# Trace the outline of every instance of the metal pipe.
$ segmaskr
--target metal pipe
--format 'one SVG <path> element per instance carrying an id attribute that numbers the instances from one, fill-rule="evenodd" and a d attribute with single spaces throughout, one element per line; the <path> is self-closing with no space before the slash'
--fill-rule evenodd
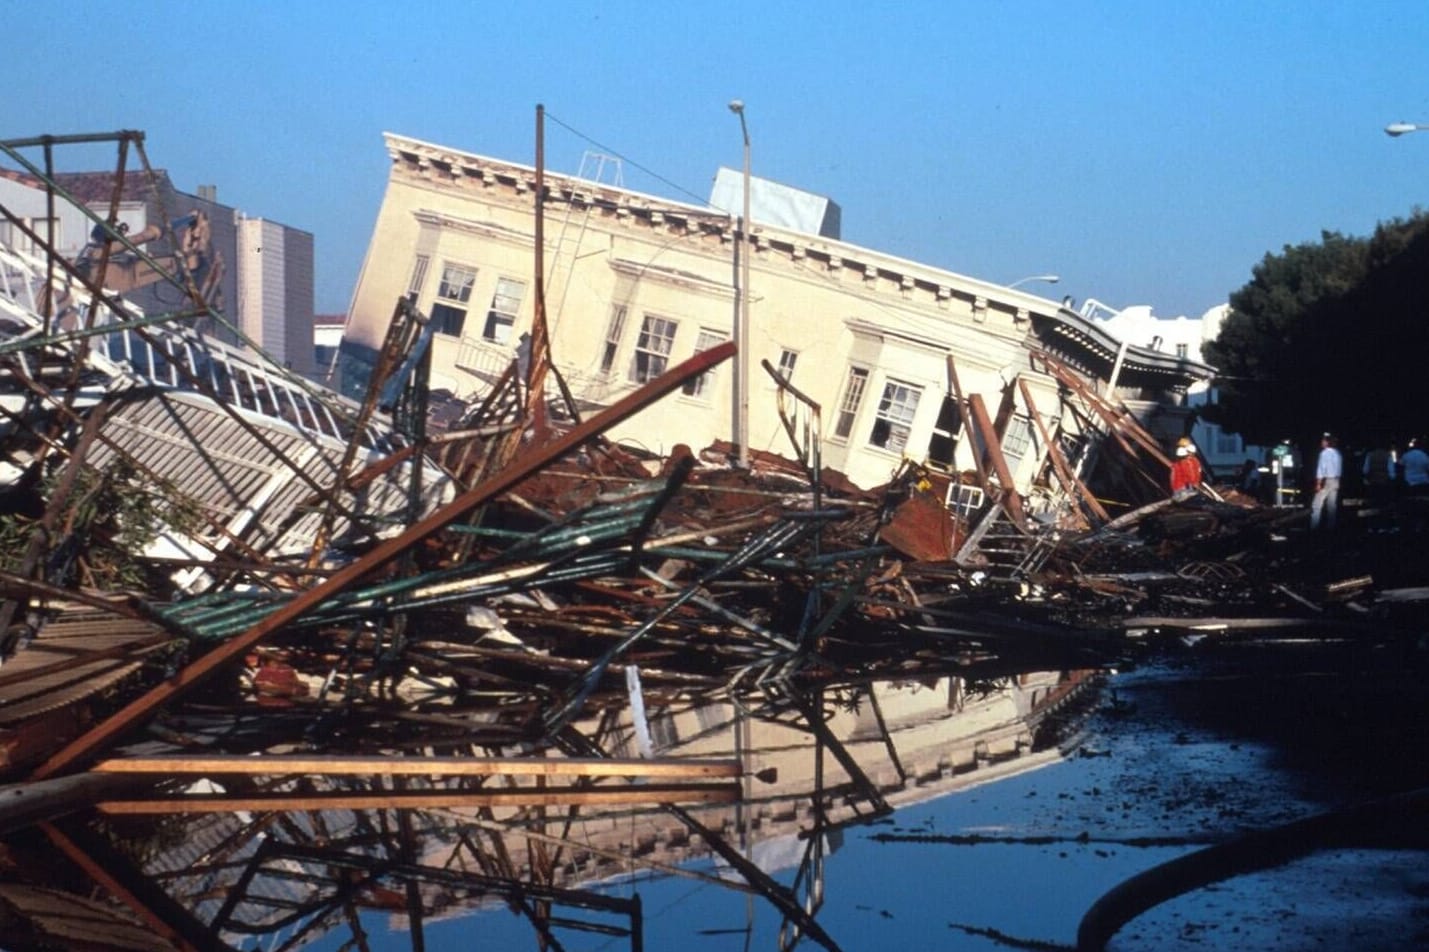
<path id="1" fill-rule="evenodd" d="M 734 372 L 733 440 L 737 452 L 736 463 L 742 469 L 749 468 L 749 399 L 750 269 L 751 243 L 749 234 L 751 226 L 750 206 L 751 164 L 751 147 L 743 101 L 735 99 L 729 103 L 730 110 L 738 115 L 743 139 L 743 160 L 742 211 L 737 232 L 737 250 L 740 268 L 739 289 L 739 308 L 733 336 L 737 349 Z"/>

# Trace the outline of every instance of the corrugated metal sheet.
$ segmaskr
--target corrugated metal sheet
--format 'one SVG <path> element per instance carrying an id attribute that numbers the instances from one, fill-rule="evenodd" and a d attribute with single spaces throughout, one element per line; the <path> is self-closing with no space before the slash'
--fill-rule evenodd
<path id="1" fill-rule="evenodd" d="M 174 641 L 172 635 L 156 625 L 90 609 L 63 612 L 59 617 L 45 625 L 32 643 L 0 667 L 0 727 L 10 727 L 47 712 L 81 701 L 109 688 L 139 668 L 144 656 Z"/>
<path id="2" fill-rule="evenodd" d="M 331 487 L 346 447 L 338 441 L 301 432 L 273 418 L 244 413 L 244 417 L 285 457 L 299 467 L 306 479 L 220 408 L 201 395 L 172 391 L 142 395 L 113 408 L 103 430 L 106 441 L 95 445 L 89 461 L 101 468 L 116 456 L 115 446 L 163 477 L 256 550 L 274 558 L 310 553 L 321 518 L 320 510 L 298 508 L 318 495 L 313 486 Z M 411 465 L 400 466 L 368 486 L 356 498 L 344 493 L 344 500 L 378 525 L 396 527 L 404 522 Z M 428 508 L 451 495 L 450 481 L 435 467 L 426 467 L 423 501 Z M 221 549 L 228 543 L 209 529 L 203 533 L 204 541 Z M 333 536 L 340 538 L 351 526 L 339 519 Z M 244 525 L 235 522 L 250 506 L 257 509 Z M 366 454 L 359 454 L 358 466 L 364 465 Z"/>
<path id="3" fill-rule="evenodd" d="M 78 949 L 106 949 L 130 952 L 173 952 L 174 947 L 159 936 L 150 928 L 129 918 L 115 907 L 67 892 L 17 884 L 0 884 L 0 905 L 7 908 L 58 947 Z"/>

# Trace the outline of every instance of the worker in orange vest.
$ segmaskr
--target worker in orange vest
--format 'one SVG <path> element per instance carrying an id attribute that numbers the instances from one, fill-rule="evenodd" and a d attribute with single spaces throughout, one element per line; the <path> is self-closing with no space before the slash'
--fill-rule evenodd
<path id="1" fill-rule="evenodd" d="M 1176 458 L 1171 468 L 1170 483 L 1173 494 L 1187 488 L 1196 486 L 1202 482 L 1202 469 L 1199 459 L 1189 438 L 1183 437 L 1178 440 L 1175 451 Z"/>

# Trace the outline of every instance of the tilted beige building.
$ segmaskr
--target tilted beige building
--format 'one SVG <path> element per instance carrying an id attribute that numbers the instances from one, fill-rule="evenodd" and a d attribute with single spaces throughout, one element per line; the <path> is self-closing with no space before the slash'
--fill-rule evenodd
<path id="1" fill-rule="evenodd" d="M 886 481 L 906 457 L 946 468 L 971 469 L 974 440 L 959 440 L 960 420 L 948 378 L 950 354 L 964 395 L 980 393 L 997 416 L 1004 449 L 1020 487 L 1035 474 L 1043 451 L 1017 380 L 1025 380 L 1050 433 L 1069 432 L 1057 383 L 1030 359 L 1031 351 L 1048 345 L 1095 379 L 1113 375 L 1136 397 L 1173 395 L 1195 376 L 1195 368 L 1134 347 L 1116 359 L 1117 343 L 1101 341 L 1083 318 L 1051 300 L 821 236 L 764 223 L 757 216 L 750 230 L 749 447 L 791 456 L 789 440 L 776 412 L 776 387 L 760 362 L 776 367 L 822 408 L 823 462 L 866 487 Z M 610 403 L 684 359 L 733 336 L 738 305 L 737 220 L 723 210 L 684 204 L 576 177 L 546 174 L 543 224 L 546 303 L 553 361 L 579 402 Z M 350 389 L 381 345 L 397 299 L 408 295 L 435 326 L 431 385 L 464 397 L 480 394 L 509 363 L 533 318 L 536 169 L 391 134 L 385 140 L 393 165 L 344 336 L 344 383 Z M 611 432 L 614 439 L 663 455 L 682 442 L 697 450 L 731 437 L 733 363 L 729 361 Z"/>

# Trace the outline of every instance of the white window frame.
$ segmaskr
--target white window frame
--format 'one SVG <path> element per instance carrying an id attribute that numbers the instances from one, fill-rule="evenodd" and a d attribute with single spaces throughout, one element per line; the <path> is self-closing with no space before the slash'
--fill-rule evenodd
<path id="1" fill-rule="evenodd" d="M 415 303 L 420 296 L 428 272 L 431 259 L 429 255 L 420 254 L 415 256 L 407 290 L 408 301 Z"/>
<path id="2" fill-rule="evenodd" d="M 657 314 L 647 313 L 642 317 L 642 324 L 630 365 L 629 378 L 632 382 L 642 384 L 661 376 L 668 367 L 670 355 L 678 329 L 678 321 Z"/>
<path id="3" fill-rule="evenodd" d="M 52 220 L 54 227 L 52 245 L 57 251 L 63 247 L 63 220 L 59 218 L 51 219 L 44 217 L 27 217 L 22 219 L 23 224 L 30 229 L 43 240 L 50 240 L 49 224 Z M 34 241 L 18 227 L 12 227 L 8 219 L 0 219 L 0 223 L 5 226 L 8 236 L 4 241 L 20 253 L 39 257 L 43 255 L 43 247 Z"/>
<path id="4" fill-rule="evenodd" d="M 782 348 L 780 354 L 777 369 L 783 378 L 792 383 L 800 352 L 786 348 Z"/>
<path id="5" fill-rule="evenodd" d="M 834 430 L 834 438 L 847 440 L 851 435 L 867 386 L 870 374 L 869 368 L 857 365 L 850 365 L 847 371 Z"/>
<path id="6" fill-rule="evenodd" d="M 526 282 L 499 275 L 483 328 L 482 335 L 483 339 L 503 345 L 508 342 L 517 317 L 524 302 L 527 287 Z"/>
<path id="7" fill-rule="evenodd" d="M 1021 461 L 1035 443 L 1034 425 L 1030 417 L 1022 414 L 1014 414 L 1009 420 L 1001 441 L 1001 450 L 1011 472 L 1015 473 Z"/>
<path id="8" fill-rule="evenodd" d="M 683 394 L 690 397 L 709 399 L 716 378 L 715 371 L 711 369 L 686 382 L 682 387 Z M 697 354 L 715 347 L 728 339 L 728 334 L 720 331 L 700 327 L 694 352 Z"/>
<path id="9" fill-rule="evenodd" d="M 438 322 L 435 332 L 459 337 L 463 334 L 471 296 L 474 288 L 478 272 L 476 268 L 453 262 L 444 262 L 440 281 L 431 311 L 431 320 Z M 459 325 L 454 332 L 449 329 L 449 314 L 460 313 Z M 446 309 L 439 312 L 438 307 Z"/>
<path id="10" fill-rule="evenodd" d="M 603 374 L 610 374 L 615 365 L 628 312 L 627 305 L 613 305 L 607 329 L 601 360 L 600 369 Z"/>
<path id="11" fill-rule="evenodd" d="M 886 378 L 882 394 L 875 412 L 874 422 L 869 432 L 868 445 L 888 452 L 902 454 L 907 447 L 923 388 L 914 384 L 894 378 Z"/>

